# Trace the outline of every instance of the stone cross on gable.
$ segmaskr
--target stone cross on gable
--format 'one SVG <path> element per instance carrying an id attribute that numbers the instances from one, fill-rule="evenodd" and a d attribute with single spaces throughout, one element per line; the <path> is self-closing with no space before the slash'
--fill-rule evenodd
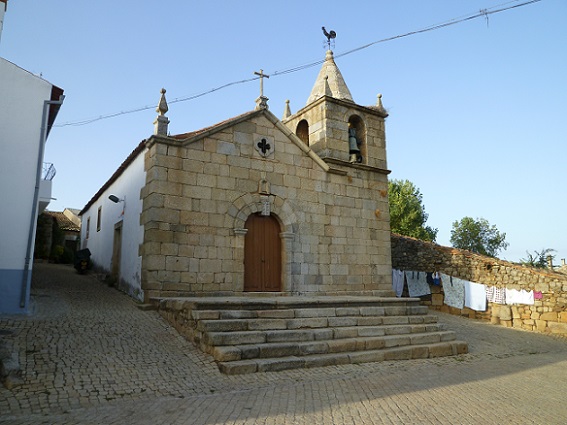
<path id="1" fill-rule="evenodd" d="M 269 78 L 269 75 L 263 73 L 263 71 L 261 68 L 260 72 L 254 72 L 254 74 L 259 76 L 260 82 L 260 95 L 256 100 L 256 110 L 263 109 L 268 109 L 268 107 L 267 103 L 268 99 L 263 93 L 263 78 Z"/>
<path id="2" fill-rule="evenodd" d="M 262 69 L 261 68 L 259 72 L 254 72 L 254 74 L 259 76 L 260 82 L 260 97 L 263 97 L 263 78 L 269 78 L 269 75 L 265 74 L 264 74 Z"/>

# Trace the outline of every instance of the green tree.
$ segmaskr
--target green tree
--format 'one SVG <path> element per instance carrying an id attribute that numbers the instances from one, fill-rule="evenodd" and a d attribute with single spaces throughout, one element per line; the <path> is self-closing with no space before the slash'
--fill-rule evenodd
<path id="1" fill-rule="evenodd" d="M 506 249 L 509 244 L 505 241 L 506 233 L 500 233 L 496 227 L 483 218 L 474 219 L 470 217 L 464 217 L 459 221 L 455 221 L 452 225 L 450 243 L 456 248 L 468 250 L 485 256 L 495 257 L 500 250 Z"/>
<path id="2" fill-rule="evenodd" d="M 435 241 L 438 230 L 429 226 L 425 226 L 428 216 L 422 202 L 422 195 L 417 187 L 411 182 L 407 180 L 395 180 L 389 181 L 389 189 L 388 193 L 391 231 L 403 235 L 408 236 L 427 241 Z"/>
<path id="3" fill-rule="evenodd" d="M 556 250 L 552 249 L 547 249 L 543 249 L 539 252 L 535 250 L 533 255 L 528 250 L 526 252 L 528 256 L 526 259 L 519 259 L 522 265 L 531 267 L 540 268 L 547 268 L 548 264 L 548 257 L 552 257 L 552 261 L 556 256 L 550 254 Z"/>

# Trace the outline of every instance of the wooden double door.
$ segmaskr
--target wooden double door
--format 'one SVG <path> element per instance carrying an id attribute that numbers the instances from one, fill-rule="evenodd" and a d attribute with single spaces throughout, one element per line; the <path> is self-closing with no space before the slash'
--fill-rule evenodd
<path id="1" fill-rule="evenodd" d="M 259 214 L 253 214 L 248 217 L 244 228 L 248 229 L 245 237 L 244 268 L 244 291 L 253 292 L 276 292 L 281 291 L 282 271 L 282 264 L 280 230 L 279 222 L 272 216 L 263 216 Z"/>

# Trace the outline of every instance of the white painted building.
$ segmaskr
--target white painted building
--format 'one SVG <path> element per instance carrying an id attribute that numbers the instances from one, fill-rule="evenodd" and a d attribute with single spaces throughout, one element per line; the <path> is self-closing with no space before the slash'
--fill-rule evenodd
<path id="1" fill-rule="evenodd" d="M 81 236 L 81 249 L 89 248 L 96 269 L 109 272 L 116 285 L 122 290 L 137 299 L 142 300 L 143 296 L 141 288 L 141 257 L 138 250 L 143 240 L 143 227 L 140 223 L 140 216 L 142 212 L 142 201 L 140 197 L 140 191 L 145 184 L 144 154 L 147 150 L 144 141 L 136 148 L 106 183 L 87 204 L 80 213 L 82 219 Z"/>
<path id="2" fill-rule="evenodd" d="M 29 306 L 29 291 L 33 264 L 34 242 L 38 214 L 46 208 L 51 198 L 51 179 L 54 175 L 54 168 L 50 166 L 45 167 L 43 161 L 44 151 L 47 138 L 63 100 L 63 90 L 0 57 L 0 192 L 4 198 L 0 205 L 0 295 L 0 313 L 27 313 Z M 5 10 L 6 1 L 0 1 L 1 19 Z"/>

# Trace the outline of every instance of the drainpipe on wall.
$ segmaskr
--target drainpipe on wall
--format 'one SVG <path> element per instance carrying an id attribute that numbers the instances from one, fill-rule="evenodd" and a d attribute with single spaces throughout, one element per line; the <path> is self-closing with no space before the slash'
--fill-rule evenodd
<path id="1" fill-rule="evenodd" d="M 61 95 L 58 101 L 48 100 L 44 101 L 39 146 L 36 174 L 36 180 L 30 223 L 23 278 L 21 289 L 20 308 L 24 308 L 28 299 L 30 274 L 31 263 L 34 245 L 35 233 L 39 196 L 45 143 L 47 139 L 48 121 L 49 113 L 51 105 L 55 105 L 62 106 L 65 95 Z"/>

